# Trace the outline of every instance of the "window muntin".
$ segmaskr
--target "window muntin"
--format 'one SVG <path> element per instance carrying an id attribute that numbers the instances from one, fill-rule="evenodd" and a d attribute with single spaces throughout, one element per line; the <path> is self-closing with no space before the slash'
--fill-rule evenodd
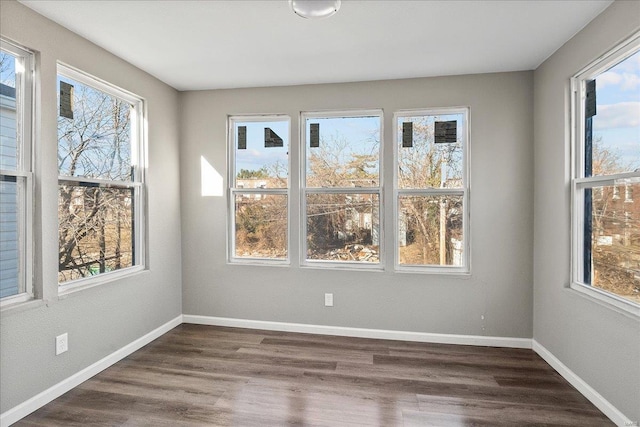
<path id="1" fill-rule="evenodd" d="M 32 145 L 33 92 L 34 65 L 33 54 L 27 50 L 4 40 L 0 40 L 0 306 L 28 300 L 34 297 L 32 278 L 32 219 L 33 197 Z"/>
<path id="2" fill-rule="evenodd" d="M 143 101 L 138 97 L 59 63 L 58 68 L 59 110 L 58 119 L 58 147 L 59 195 L 58 202 L 59 238 L 59 284 L 67 289 L 96 282 L 90 278 L 118 272 L 137 271 L 144 267 L 144 168 L 142 162 L 144 158 L 142 125 Z"/>
<path id="3" fill-rule="evenodd" d="M 640 186 L 640 86 L 640 36 L 637 35 L 588 67 L 572 79 L 572 86 L 575 96 L 573 106 L 573 151 L 574 160 L 572 189 L 573 209 L 572 221 L 573 247 L 572 287 L 605 300 L 621 308 L 640 314 L 640 232 L 640 204 L 632 196 Z"/>
<path id="4" fill-rule="evenodd" d="M 302 148 L 302 215 L 301 256 L 303 265 L 328 266 L 350 265 L 365 268 L 380 268 L 382 256 L 382 237 L 381 204 L 382 198 L 381 175 L 382 165 L 381 158 L 382 112 L 378 110 L 371 111 L 318 113 L 302 113 Z"/>
<path id="5" fill-rule="evenodd" d="M 289 232 L 288 228 L 289 178 L 290 120 L 288 116 L 231 116 L 229 120 L 229 154 L 230 217 L 229 261 L 234 262 L 257 262 L 288 263 Z"/>
<path id="6" fill-rule="evenodd" d="M 439 110 L 399 112 L 395 114 L 395 145 L 396 149 L 395 188 L 396 245 L 395 250 L 396 268 L 400 270 L 443 272 L 469 272 L 468 225 L 467 143 L 468 135 L 468 109 Z"/>

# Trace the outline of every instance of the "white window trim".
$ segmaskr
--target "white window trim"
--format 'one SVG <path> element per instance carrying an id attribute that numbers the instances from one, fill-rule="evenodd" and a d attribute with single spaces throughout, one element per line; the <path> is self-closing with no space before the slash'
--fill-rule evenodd
<path id="1" fill-rule="evenodd" d="M 384 219 L 384 191 L 384 115 L 382 109 L 364 109 L 360 110 L 337 110 L 300 112 L 300 145 L 299 170 L 300 181 L 299 185 L 300 201 L 300 234 L 299 238 L 300 252 L 300 266 L 304 268 L 339 269 L 374 271 L 383 271 L 385 267 L 385 242 Z M 306 136 L 306 121 L 310 118 L 344 118 L 370 117 L 379 117 L 380 121 L 379 146 L 379 187 L 311 188 L 306 188 L 306 155 L 308 147 L 308 142 Z M 379 203 L 378 211 L 379 233 L 379 263 L 372 263 L 352 261 L 307 260 L 307 213 L 306 194 L 377 194 Z"/>
<path id="2" fill-rule="evenodd" d="M 0 307 L 4 308 L 35 299 L 33 273 L 34 255 L 33 226 L 34 194 L 34 177 L 33 168 L 34 144 L 35 88 L 35 62 L 34 53 L 26 48 L 0 37 L 0 47 L 17 58 L 21 58 L 23 71 L 20 75 L 20 79 L 16 78 L 16 106 L 20 105 L 20 110 L 16 109 L 17 137 L 17 145 L 20 155 L 17 161 L 16 171 L 1 170 L 2 175 L 12 176 L 25 179 L 25 199 L 19 212 L 22 216 L 18 238 L 19 242 L 19 264 L 20 270 L 19 289 L 24 291 L 15 295 L 0 299 Z"/>
<path id="3" fill-rule="evenodd" d="M 393 191 L 394 249 L 394 268 L 396 272 L 430 273 L 441 275 L 470 275 L 471 270 L 470 229 L 470 218 L 469 195 L 470 191 L 469 178 L 469 161 L 470 121 L 470 107 L 445 107 L 440 108 L 401 110 L 394 112 L 393 119 L 393 162 L 394 166 Z M 463 135 L 464 139 L 462 150 L 463 162 L 463 189 L 444 189 L 436 188 L 414 189 L 398 189 L 398 146 L 400 142 L 398 138 L 398 117 L 415 117 L 439 115 L 450 115 L 452 114 L 462 114 L 465 119 Z M 399 216 L 398 208 L 400 196 L 426 196 L 443 194 L 450 195 L 462 195 L 463 203 L 463 252 L 464 266 L 414 265 L 403 265 L 399 264 L 400 252 L 397 240 Z"/>
<path id="4" fill-rule="evenodd" d="M 146 237 L 147 221 L 146 179 L 147 159 L 146 103 L 143 98 L 130 92 L 64 63 L 57 62 L 57 75 L 63 76 L 128 102 L 133 108 L 130 125 L 132 142 L 131 161 L 134 166 L 134 175 L 132 181 L 115 181 L 79 177 L 59 176 L 58 185 L 62 182 L 73 184 L 89 183 L 98 184 L 105 187 L 122 188 L 134 188 L 134 240 L 135 256 L 132 266 L 123 268 L 119 270 L 88 277 L 72 280 L 58 284 L 60 296 L 90 288 L 139 273 L 147 269 L 147 241 Z"/>
<path id="5" fill-rule="evenodd" d="M 291 169 L 292 165 L 291 146 L 291 117 L 284 114 L 252 114 L 250 115 L 229 115 L 227 119 L 227 141 L 228 175 L 227 198 L 228 202 L 227 211 L 228 222 L 227 231 L 227 263 L 232 264 L 257 265 L 288 266 L 291 262 L 291 245 L 292 241 L 291 232 Z M 234 130 L 236 122 L 250 122 L 254 123 L 269 122 L 287 122 L 289 147 L 288 161 L 287 188 L 242 188 L 236 186 L 236 178 L 235 151 L 237 144 Z M 238 193 L 244 194 L 285 195 L 287 199 L 287 257 L 283 259 L 276 259 L 252 257 L 239 257 L 235 255 L 235 198 Z"/>
<path id="6" fill-rule="evenodd" d="M 584 240 L 584 213 L 583 190 L 604 185 L 622 185 L 640 180 L 640 171 L 600 176 L 584 177 L 584 130 L 585 126 L 584 111 L 585 81 L 590 80 L 637 52 L 640 47 L 640 33 L 636 33 L 603 55 L 599 57 L 577 73 L 571 79 L 571 112 L 570 116 L 571 148 L 571 276 L 569 288 L 594 298 L 612 308 L 616 308 L 640 317 L 640 305 L 611 293 L 584 283 L 581 278 L 583 274 L 582 255 Z"/>

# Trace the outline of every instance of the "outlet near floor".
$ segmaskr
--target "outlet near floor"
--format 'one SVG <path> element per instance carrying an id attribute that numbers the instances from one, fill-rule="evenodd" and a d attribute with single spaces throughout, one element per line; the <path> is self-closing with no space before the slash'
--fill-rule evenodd
<path id="1" fill-rule="evenodd" d="M 56 337 L 56 355 L 60 355 L 68 350 L 68 333 L 64 333 Z"/>
<path id="2" fill-rule="evenodd" d="M 325 293 L 325 306 L 330 307 L 332 307 L 334 304 L 333 297 L 333 293 Z"/>

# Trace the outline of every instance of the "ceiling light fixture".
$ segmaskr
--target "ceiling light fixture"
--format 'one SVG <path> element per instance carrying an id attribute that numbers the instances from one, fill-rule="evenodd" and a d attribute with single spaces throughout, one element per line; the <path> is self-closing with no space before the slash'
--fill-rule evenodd
<path id="1" fill-rule="evenodd" d="M 310 19 L 314 19 L 325 18 L 334 15 L 339 9 L 341 5 L 341 0 L 289 0 L 289 4 L 294 13 L 303 18 Z"/>

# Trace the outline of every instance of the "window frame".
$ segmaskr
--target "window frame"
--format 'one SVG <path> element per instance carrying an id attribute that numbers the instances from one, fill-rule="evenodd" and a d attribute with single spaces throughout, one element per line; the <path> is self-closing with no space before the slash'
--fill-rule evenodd
<path id="1" fill-rule="evenodd" d="M 59 175 L 57 185 L 73 185 L 90 187 L 128 189 L 133 190 L 133 253 L 132 266 L 113 271 L 58 283 L 59 295 L 65 294 L 92 287 L 133 275 L 147 269 L 147 195 L 146 172 L 148 162 L 147 158 L 146 103 L 145 99 L 135 94 L 62 62 L 57 62 L 57 72 L 56 76 L 65 77 L 124 101 L 131 105 L 131 160 L 133 173 L 131 181 L 110 180 Z"/>
<path id="2" fill-rule="evenodd" d="M 444 275 L 469 275 L 471 271 L 470 231 L 469 174 L 470 107 L 441 107 L 443 108 L 409 109 L 395 111 L 393 117 L 393 191 L 394 251 L 394 271 L 401 272 L 426 273 Z M 399 117 L 413 117 L 447 115 L 462 114 L 464 118 L 464 122 L 462 150 L 462 172 L 463 184 L 461 189 L 422 188 L 418 189 L 400 189 L 398 184 L 399 178 L 398 168 L 399 160 L 399 135 L 398 121 Z M 463 207 L 463 266 L 422 265 L 406 265 L 400 264 L 400 249 L 398 241 L 399 208 L 401 196 L 439 196 L 442 195 L 458 195 L 462 197 Z"/>
<path id="3" fill-rule="evenodd" d="M 640 51 L 640 33 L 636 33 L 593 61 L 573 76 L 570 81 L 571 100 L 570 111 L 570 154 L 571 174 L 570 179 L 571 225 L 571 264 L 569 288 L 592 297 L 608 306 L 640 317 L 640 305 L 617 295 L 585 283 L 580 277 L 584 277 L 584 227 L 585 223 L 584 214 L 584 190 L 597 188 L 610 185 L 619 186 L 640 181 L 640 170 L 614 174 L 585 177 L 585 95 L 585 81 L 594 79 L 602 73 Z"/>
<path id="4" fill-rule="evenodd" d="M 300 126 L 299 186 L 300 200 L 300 234 L 299 238 L 300 252 L 300 266 L 327 269 L 341 269 L 373 271 L 385 271 L 385 263 L 384 197 L 384 110 L 380 109 L 337 110 L 321 111 L 301 111 L 299 120 Z M 307 119 L 318 118 L 356 118 L 358 117 L 378 117 L 380 122 L 379 135 L 379 159 L 378 166 L 379 170 L 378 187 L 337 187 L 325 188 L 307 187 L 306 158 L 308 147 L 308 142 L 306 136 Z M 378 263 L 371 263 L 356 261 L 343 261 L 311 260 L 307 258 L 307 205 L 306 200 L 307 194 L 378 194 L 379 249 L 378 254 L 379 259 Z"/>
<path id="5" fill-rule="evenodd" d="M 227 166 L 228 173 L 227 198 L 228 202 L 227 211 L 227 263 L 232 264 L 259 265 L 275 265 L 285 266 L 291 264 L 291 186 L 292 182 L 291 175 L 292 167 L 291 144 L 291 117 L 286 114 L 235 114 L 227 116 Z M 253 123 L 270 122 L 287 122 L 289 145 L 287 159 L 287 188 L 245 188 L 237 186 L 236 156 L 235 152 L 237 144 L 235 126 L 239 122 L 249 122 Z M 286 259 L 250 257 L 239 257 L 235 255 L 235 206 L 236 194 L 277 195 L 284 195 L 287 199 L 287 254 Z"/>
<path id="6" fill-rule="evenodd" d="M 0 299 L 0 308 L 36 299 L 33 274 L 34 254 L 33 222 L 34 216 L 34 192 L 35 180 L 33 168 L 34 163 L 35 107 L 35 53 L 25 47 L 1 37 L 0 44 L 1 49 L 21 60 L 23 71 L 20 75 L 20 79 L 16 78 L 16 145 L 19 150 L 19 155 L 17 159 L 16 170 L 0 170 L 0 175 L 14 178 L 16 182 L 20 179 L 24 179 L 24 200 L 18 205 L 18 214 L 21 218 L 21 225 L 18 232 L 19 272 L 19 293 Z"/>

